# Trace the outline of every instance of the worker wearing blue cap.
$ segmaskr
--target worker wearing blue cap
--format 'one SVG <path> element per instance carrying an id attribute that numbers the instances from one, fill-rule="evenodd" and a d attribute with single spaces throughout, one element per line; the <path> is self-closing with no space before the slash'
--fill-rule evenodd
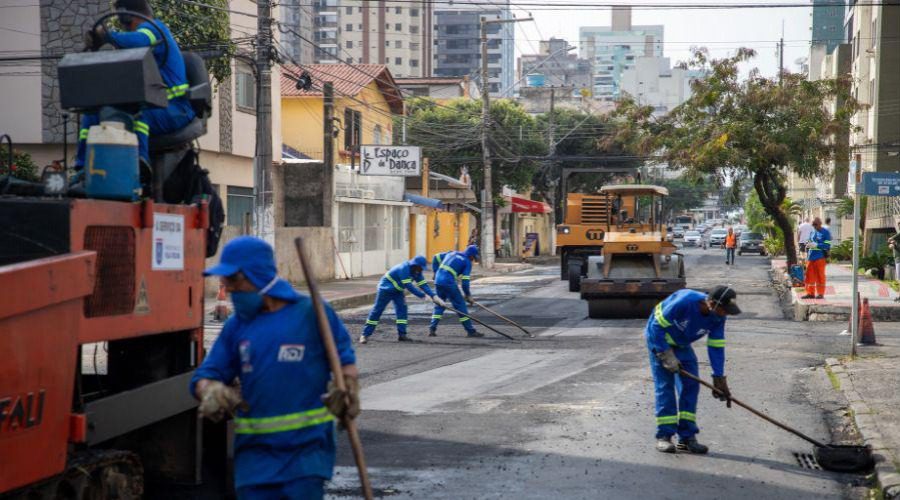
<path id="1" fill-rule="evenodd" d="M 235 313 L 228 319 L 215 343 L 190 382 L 190 392 L 201 401 L 199 412 L 208 419 L 219 420 L 227 413 L 234 415 L 234 455 L 235 487 L 239 499 L 274 498 L 322 499 L 324 495 L 324 482 L 332 477 L 335 460 L 334 420 L 345 417 L 354 418 L 359 414 L 359 384 L 351 338 L 335 312 L 326 304 L 326 311 L 347 384 L 347 394 L 340 392 L 333 383 L 310 297 L 300 294 L 285 280 L 278 277 L 272 247 L 260 239 L 246 236 L 234 239 L 223 248 L 219 264 L 205 271 L 205 275 L 219 276 L 231 297 Z M 241 385 L 234 387 L 234 379 L 239 379 Z"/>
<path id="2" fill-rule="evenodd" d="M 393 302 L 396 316 L 396 326 L 398 334 L 398 341 L 411 341 L 407 335 L 408 315 L 408 310 L 405 300 L 405 292 L 407 291 L 420 298 L 424 298 L 437 304 L 442 302 L 428 286 L 427 281 L 421 273 L 427 266 L 427 261 L 424 256 L 419 255 L 408 261 L 399 264 L 393 267 L 383 276 L 379 282 L 374 305 L 367 318 L 365 326 L 359 340 L 359 344 L 366 344 L 369 336 L 373 335 L 382 314 L 389 303 Z"/>
<path id="3" fill-rule="evenodd" d="M 475 245 L 469 245 L 464 252 L 454 252 L 444 259 L 438 270 L 435 280 L 438 298 L 451 303 L 453 309 L 463 314 L 458 318 L 466 331 L 468 337 L 482 337 L 485 335 L 476 331 L 470 319 L 467 315 L 467 303 L 473 303 L 470 290 L 470 276 L 473 262 L 479 258 L 479 248 Z M 436 336 L 436 330 L 447 304 L 436 303 L 433 312 L 429 330 L 429 336 Z M 462 282 L 462 294 L 456 284 L 457 278 Z"/>

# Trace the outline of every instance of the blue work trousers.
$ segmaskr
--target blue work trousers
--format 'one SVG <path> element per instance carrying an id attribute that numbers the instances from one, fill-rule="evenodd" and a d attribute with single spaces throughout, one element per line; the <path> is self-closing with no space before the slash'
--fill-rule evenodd
<path id="1" fill-rule="evenodd" d="M 324 498 L 324 479 L 319 477 L 305 477 L 282 483 L 253 485 L 241 487 L 237 489 L 237 494 L 238 500 L 320 500 Z"/>
<path id="2" fill-rule="evenodd" d="M 408 308 L 405 299 L 405 292 L 394 290 L 387 290 L 379 289 L 376 296 L 375 303 L 367 318 L 365 326 L 363 330 L 363 335 L 367 337 L 373 334 L 382 314 L 389 303 L 393 302 L 396 316 L 396 323 L 398 334 L 403 337 L 407 332 L 408 316 Z"/>
<path id="3" fill-rule="evenodd" d="M 729 264 L 734 264 L 735 256 L 735 249 L 736 248 L 732 247 L 730 248 L 726 248 L 726 263 Z"/>
<path id="4" fill-rule="evenodd" d="M 656 438 L 669 438 L 677 433 L 680 439 L 690 438 L 699 432 L 696 420 L 696 410 L 700 386 L 697 382 L 680 376 L 665 369 L 650 349 L 650 365 L 654 383 L 655 395 L 655 411 L 657 427 Z M 697 358 L 692 348 L 688 347 L 673 347 L 674 353 L 681 363 L 683 369 L 694 375 L 699 375 Z"/>
<path id="5" fill-rule="evenodd" d="M 141 111 L 135 120 L 146 124 L 149 134 L 158 135 L 168 134 L 186 127 L 193 119 L 195 115 L 189 102 L 183 98 L 170 100 L 168 108 L 148 108 Z M 88 130 L 91 126 L 99 124 L 99 116 L 95 113 L 86 113 L 82 117 L 75 163 L 75 167 L 79 168 L 85 166 L 86 140 L 86 135 L 82 135 L 82 130 Z M 149 164 L 149 135 L 139 131 L 140 126 L 136 126 L 135 131 L 138 138 L 139 156 Z"/>
<path id="6" fill-rule="evenodd" d="M 470 318 L 466 316 L 467 312 L 467 305 L 463 296 L 459 289 L 456 285 L 444 285 L 436 284 L 436 290 L 438 297 L 445 301 L 449 301 L 452 307 L 463 314 L 459 320 L 467 332 L 474 332 L 475 329 Z M 436 329 L 443 315 L 445 308 L 435 304 L 430 325 L 430 329 Z"/>

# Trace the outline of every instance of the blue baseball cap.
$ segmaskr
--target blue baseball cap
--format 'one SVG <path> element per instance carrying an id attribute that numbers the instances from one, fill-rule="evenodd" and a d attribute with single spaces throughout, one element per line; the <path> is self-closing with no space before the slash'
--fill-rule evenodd
<path id="1" fill-rule="evenodd" d="M 477 260 L 479 257 L 479 249 L 477 245 L 470 245 L 465 249 L 464 254 L 469 258 L 473 258 Z"/>
<path id="2" fill-rule="evenodd" d="M 408 261 L 410 266 L 417 266 L 421 268 L 426 268 L 428 263 L 426 258 L 421 255 L 417 255 L 412 259 Z"/>
<path id="3" fill-rule="evenodd" d="M 290 302 L 296 302 L 301 297 L 286 280 L 278 278 L 273 248 L 263 240 L 252 236 L 241 236 L 231 240 L 223 247 L 218 264 L 204 271 L 204 276 L 231 276 L 240 272 L 264 295 Z"/>

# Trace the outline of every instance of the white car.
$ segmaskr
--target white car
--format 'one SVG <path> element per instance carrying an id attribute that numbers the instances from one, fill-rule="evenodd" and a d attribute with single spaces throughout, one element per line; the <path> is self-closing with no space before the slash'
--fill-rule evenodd
<path id="1" fill-rule="evenodd" d="M 727 230 L 722 228 L 716 228 L 711 231 L 709 238 L 709 246 L 714 247 L 724 247 L 727 234 Z"/>
<path id="2" fill-rule="evenodd" d="M 699 246 L 701 243 L 702 237 L 699 231 L 693 230 L 685 232 L 683 240 L 685 246 Z"/>

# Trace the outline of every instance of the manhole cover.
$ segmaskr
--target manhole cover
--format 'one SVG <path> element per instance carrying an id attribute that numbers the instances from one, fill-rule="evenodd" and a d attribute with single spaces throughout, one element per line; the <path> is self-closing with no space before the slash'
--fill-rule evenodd
<path id="1" fill-rule="evenodd" d="M 795 452 L 793 453 L 798 463 L 802 468 L 814 470 L 822 470 L 821 466 L 817 462 L 815 458 L 812 454 L 808 453 L 803 453 Z"/>

